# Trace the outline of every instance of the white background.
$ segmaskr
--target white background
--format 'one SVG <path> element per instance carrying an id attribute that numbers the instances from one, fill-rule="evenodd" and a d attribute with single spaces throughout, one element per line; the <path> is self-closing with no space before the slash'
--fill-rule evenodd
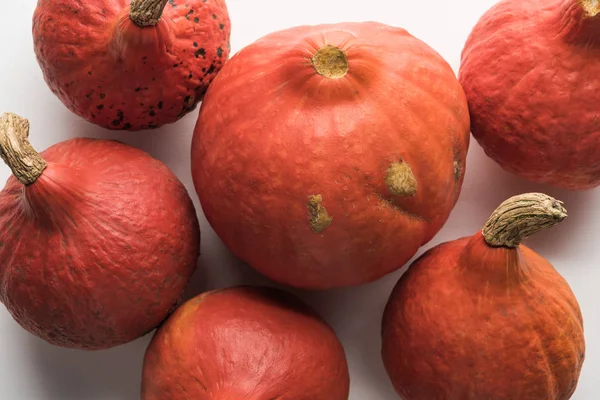
<path id="1" fill-rule="evenodd" d="M 5 1 L 0 14 L 0 112 L 13 111 L 31 120 L 31 143 L 39 150 L 69 138 L 82 136 L 118 139 L 144 149 L 167 164 L 186 185 L 195 201 L 202 227 L 202 247 L 201 268 L 189 290 L 190 295 L 209 289 L 241 283 L 269 283 L 232 257 L 204 220 L 191 180 L 189 158 L 189 148 L 197 110 L 177 123 L 156 131 L 124 134 L 95 127 L 72 114 L 53 96 L 44 82 L 32 50 L 31 19 L 37 0 Z M 598 233 L 600 229 L 600 190 L 575 193 L 528 183 L 504 172 L 484 154 L 473 139 L 470 149 L 465 183 L 459 202 L 443 230 L 419 253 L 440 242 L 475 233 L 499 203 L 513 194 L 531 191 L 541 191 L 565 201 L 570 216 L 560 226 L 541 232 L 526 243 L 551 261 L 570 283 L 579 300 L 584 316 L 587 341 L 587 356 L 577 392 L 573 398 L 579 400 L 598 399 L 600 382 L 597 378 L 600 367 L 600 322 L 598 308 L 600 301 L 600 279 Z M 112 350 L 90 353 L 53 347 L 21 330 L 1 305 L 0 310 L 0 398 L 6 400 L 139 400 L 141 361 L 150 336 Z M 430 0 L 426 1 L 384 0 L 354 1 L 342 0 L 228 0 L 232 24 L 232 52 L 237 51 L 268 32 L 297 25 L 349 21 L 375 20 L 404 28 L 436 49 L 458 71 L 461 49 L 473 25 L 495 0 Z M 316 293 L 296 293 L 318 310 L 336 330 L 346 349 L 352 377 L 351 400 L 384 400 L 397 398 L 385 373 L 380 358 L 380 320 L 386 300 L 403 269 L 375 283 L 355 288 Z M 8 168 L 0 165 L 0 183 L 10 176 Z"/>

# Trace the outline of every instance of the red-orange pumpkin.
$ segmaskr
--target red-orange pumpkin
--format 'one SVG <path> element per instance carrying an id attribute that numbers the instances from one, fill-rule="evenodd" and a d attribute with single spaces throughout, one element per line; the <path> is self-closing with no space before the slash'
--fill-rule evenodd
<path id="1" fill-rule="evenodd" d="M 347 400 L 349 393 L 349 372 L 343 348 L 332 329 L 311 309 L 290 294 L 270 288 L 235 287 L 206 293 L 186 302 L 158 329 L 146 352 L 143 369 L 142 400 L 272 400 L 279 399 L 302 400 Z"/>
<path id="2" fill-rule="evenodd" d="M 480 400 L 485 399 L 508 400 L 567 400 L 575 392 L 585 355 L 585 345 L 582 316 L 576 299 L 569 286 L 548 261 L 519 242 L 541 228 L 555 225 L 567 216 L 561 202 L 542 194 L 532 193 L 514 197 L 504 202 L 491 216 L 484 229 L 473 236 L 442 244 L 428 251 L 407 270 L 392 293 L 384 315 L 382 353 L 386 368 L 398 393 L 406 400 Z"/>
<path id="3" fill-rule="evenodd" d="M 177 304 L 197 264 L 200 235 L 198 222 L 193 204 L 185 188 L 165 165 L 144 152 L 130 146 L 109 140 L 73 139 L 57 144 L 38 155 L 27 140 L 29 127 L 27 121 L 13 114 L 4 114 L 0 120 L 0 155 L 14 173 L 0 193 L 0 300 L 19 324 L 33 334 L 54 345 L 91 350 L 108 348 L 134 340 L 155 328 Z"/>
<path id="4" fill-rule="evenodd" d="M 103 0 L 39 0 L 33 19 L 33 35 L 36 55 L 48 86 L 71 111 L 97 125 L 113 130 L 133 130 L 150 129 L 174 122 L 194 109 L 203 96 L 209 84 L 229 57 L 230 20 L 224 0 Z"/>
<path id="5" fill-rule="evenodd" d="M 600 88 L 600 3 L 596 0 L 503 0 L 487 12 L 475 26 L 463 50 L 460 78 L 469 102 L 473 135 L 488 155 L 506 170 L 529 180 L 575 190 L 588 189 L 600 185 L 600 121 L 597 102 Z"/>
<path id="6" fill-rule="evenodd" d="M 374 280 L 400 267 L 413 256 L 420 246 L 430 240 L 444 224 L 458 197 L 463 180 L 469 137 L 468 107 L 462 90 L 450 66 L 431 48 L 402 29 L 370 22 L 298 27 L 270 34 L 247 47 L 231 59 L 211 85 L 201 108 L 192 146 L 192 169 L 195 185 L 208 221 L 231 251 L 271 279 L 298 287 L 319 289 L 360 284 Z"/>

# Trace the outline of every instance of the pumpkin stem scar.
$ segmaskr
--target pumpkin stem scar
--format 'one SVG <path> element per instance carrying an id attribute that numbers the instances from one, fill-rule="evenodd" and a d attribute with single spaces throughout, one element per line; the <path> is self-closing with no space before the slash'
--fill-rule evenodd
<path id="1" fill-rule="evenodd" d="M 400 162 L 396 162 L 391 164 L 387 171 L 385 182 L 389 190 L 393 195 L 402 196 L 412 196 L 416 194 L 417 190 L 417 181 L 409 164 L 402 161 Z"/>
<path id="2" fill-rule="evenodd" d="M 538 193 L 528 193 L 512 197 L 505 201 L 493 212 L 482 231 L 484 239 L 492 247 L 506 247 L 513 248 L 518 246 L 523 239 L 535 233 L 541 229 L 556 225 L 568 216 L 562 202 L 544 194 Z"/>
<path id="3" fill-rule="evenodd" d="M 600 14 L 600 0 L 580 0 L 580 3 L 584 9 L 588 16 L 593 17 L 599 14 Z"/>
<path id="4" fill-rule="evenodd" d="M 25 185 L 29 185 L 33 183 L 41 176 L 47 165 L 44 159 L 36 152 L 28 141 L 29 131 L 29 120 L 12 113 L 4 113 L 0 118 L 0 155 L 3 160 L 10 168 L 13 174 L 19 182 Z"/>
<path id="5" fill-rule="evenodd" d="M 161 17 L 168 0 L 132 0 L 130 6 L 130 19 L 140 27 L 154 26 L 157 24 Z"/>
<path id="6" fill-rule="evenodd" d="M 336 79 L 345 76 L 349 69 L 348 61 L 345 53 L 340 49 L 334 46 L 326 45 L 318 50 L 312 59 L 312 63 L 317 73 L 325 77 L 332 79 Z"/>
<path id="7" fill-rule="evenodd" d="M 323 200 L 322 195 L 318 194 L 309 196 L 307 206 L 309 214 L 309 224 L 312 230 L 316 233 L 320 233 L 327 229 L 332 222 L 334 218 L 330 216 L 325 208 L 321 204 Z"/>

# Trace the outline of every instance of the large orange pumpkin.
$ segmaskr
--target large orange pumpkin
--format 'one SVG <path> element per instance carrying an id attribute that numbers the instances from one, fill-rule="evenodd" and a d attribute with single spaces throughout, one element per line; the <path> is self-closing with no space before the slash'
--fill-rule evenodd
<path id="1" fill-rule="evenodd" d="M 509 198 L 493 213 L 483 230 L 472 236 L 445 243 L 430 250 L 414 263 L 402 277 L 391 295 L 384 315 L 382 353 L 386 368 L 398 393 L 406 400 L 568 400 L 575 391 L 585 356 L 585 345 L 582 316 L 576 299 L 568 284 L 548 261 L 519 242 L 542 228 L 554 225 L 566 218 L 566 211 L 561 202 L 542 194 L 532 193 Z"/>
<path id="2" fill-rule="evenodd" d="M 460 72 L 460 79 L 468 98 L 472 121 L 472 133 L 487 154 L 503 168 L 528 180 L 574 190 L 589 189 L 600 185 L 600 163 L 597 156 L 600 151 L 600 123 L 597 103 L 600 88 L 600 4 L 597 0 L 503 0 L 485 13 L 472 31 L 463 51 Z"/>
<path id="3" fill-rule="evenodd" d="M 208 86 L 229 56 L 230 21 L 225 0 L 89 0 L 39 0 L 33 19 L 33 34 L 36 56 L 49 87 L 70 110 L 89 121 L 105 128 L 117 130 L 133 130 L 150 129 L 174 122 L 194 109 L 203 96 Z"/>
<path id="4" fill-rule="evenodd" d="M 273 288 L 261 287 L 235 287 L 204 293 L 182 304 L 156 332 L 144 356 L 141 400 L 347 400 L 349 395 L 349 372 L 344 350 L 334 331 L 317 313 L 291 294 Z"/>
<path id="5" fill-rule="evenodd" d="M 0 192 L 0 301 L 23 328 L 51 344 L 64 347 L 91 350 L 107 349 L 130 342 L 151 331 L 165 319 L 180 301 L 184 290 L 196 268 L 200 249 L 200 230 L 194 206 L 184 186 L 167 166 L 139 149 L 115 141 L 78 138 L 59 143 L 38 154 L 28 142 L 29 124 L 27 120 L 11 113 L 0 115 L 0 157 L 14 173 Z"/>
<path id="6" fill-rule="evenodd" d="M 450 66 L 431 48 L 402 29 L 371 22 L 297 27 L 270 34 L 247 47 L 229 61 L 208 90 L 195 130 L 192 149 L 192 169 L 194 181 L 207 219 L 226 245 L 239 257 L 270 278 L 292 286 L 315 289 L 354 285 L 372 281 L 400 267 L 437 233 L 447 219 L 459 195 L 464 175 L 469 136 L 468 108 L 464 94 Z"/>

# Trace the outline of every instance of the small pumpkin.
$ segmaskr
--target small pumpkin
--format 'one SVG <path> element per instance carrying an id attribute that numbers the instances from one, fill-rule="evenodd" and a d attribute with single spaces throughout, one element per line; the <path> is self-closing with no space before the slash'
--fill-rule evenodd
<path id="1" fill-rule="evenodd" d="M 51 90 L 74 113 L 97 125 L 114 130 L 139 130 L 156 128 L 176 121 L 194 109 L 202 99 L 207 87 L 229 57 L 230 20 L 225 0 L 92 0 L 84 2 L 77 0 L 39 0 L 33 18 L 33 34 L 35 53 L 45 79 Z"/>
<path id="2" fill-rule="evenodd" d="M 597 104 L 600 80 L 600 3 L 596 0 L 555 0 L 542 2 L 535 0 L 503 0 L 485 13 L 474 28 L 463 50 L 459 78 L 468 98 L 472 122 L 473 135 L 487 154 L 503 168 L 528 180 L 574 190 L 589 189 L 600 185 L 600 165 L 597 155 L 600 151 L 600 121 Z"/>
<path id="3" fill-rule="evenodd" d="M 403 29 L 372 22 L 296 27 L 269 34 L 245 48 L 231 59 L 213 82 L 202 104 L 192 143 L 192 170 L 194 182 L 206 217 L 218 235 L 233 253 L 270 278 L 285 284 L 308 289 L 323 289 L 361 284 L 375 280 L 399 268 L 440 230 L 456 203 L 463 182 L 470 131 L 467 101 L 452 69 L 438 53 Z"/>
<path id="4" fill-rule="evenodd" d="M 343 348 L 332 329 L 310 308 L 290 294 L 274 288 L 258 287 L 236 287 L 204 293 L 180 306 L 156 332 L 146 352 L 143 365 L 142 400 L 226 400 L 237 399 L 260 400 L 283 399 L 306 400 L 347 400 L 349 395 L 349 372 Z"/>
<path id="5" fill-rule="evenodd" d="M 0 154 L 13 173 L 0 195 L 0 300 L 18 323 L 31 333 L 54 345 L 88 350 L 105 349 L 129 342 L 154 329 L 178 303 L 184 289 L 196 268 L 199 251 L 200 230 L 194 206 L 184 186 L 166 166 L 143 151 L 115 141 L 78 138 L 59 143 L 38 154 L 27 141 L 29 126 L 27 119 L 8 113 L 0 117 Z"/>
<path id="6" fill-rule="evenodd" d="M 568 400 L 575 391 L 585 356 L 585 345 L 582 315 L 577 301 L 568 284 L 546 259 L 521 243 L 523 239 L 544 227 L 555 225 L 567 216 L 562 203 L 544 194 L 530 193 L 513 197 L 502 203 L 492 215 L 482 230 L 474 235 L 436 246 L 416 261 L 400 279 L 390 298 L 385 311 L 382 334 L 382 353 L 385 366 L 397 391 L 405 400 L 524 399 Z"/>

